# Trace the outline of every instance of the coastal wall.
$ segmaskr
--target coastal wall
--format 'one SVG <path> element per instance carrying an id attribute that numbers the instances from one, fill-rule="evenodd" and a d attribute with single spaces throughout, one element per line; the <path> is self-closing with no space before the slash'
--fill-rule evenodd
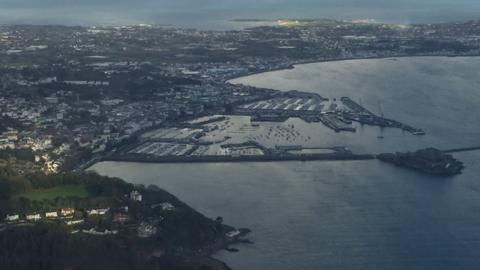
<path id="1" fill-rule="evenodd" d="M 346 161 L 351 160 L 372 160 L 376 158 L 375 155 L 361 155 L 346 153 L 329 153 L 327 154 L 292 155 L 273 155 L 251 156 L 178 156 L 158 157 L 154 157 L 143 155 L 114 155 L 102 158 L 102 161 L 111 161 L 134 162 L 161 163 L 205 163 L 236 162 L 262 162 L 285 161 L 337 161 L 342 160 Z"/>

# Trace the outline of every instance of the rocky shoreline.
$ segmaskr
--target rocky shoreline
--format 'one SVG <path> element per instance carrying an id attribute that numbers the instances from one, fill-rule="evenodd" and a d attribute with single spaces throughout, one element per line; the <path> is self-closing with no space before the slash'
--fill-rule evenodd
<path id="1" fill-rule="evenodd" d="M 433 148 L 427 148 L 415 152 L 401 153 L 387 153 L 378 155 L 377 158 L 382 161 L 393 164 L 397 166 L 409 168 L 414 170 L 433 175 L 449 176 L 461 174 L 464 168 L 463 162 L 457 160 L 451 155 L 447 154 L 440 150 Z"/>
<path id="2" fill-rule="evenodd" d="M 236 252 L 239 250 L 231 251 L 230 245 L 243 244 L 252 244 L 253 242 L 246 237 L 250 234 L 251 230 L 247 228 L 241 228 L 233 231 L 236 235 L 232 236 L 227 235 L 219 239 L 215 242 L 202 248 L 200 252 L 209 256 L 213 255 L 217 252 L 221 250 L 226 250 L 232 252 Z"/>

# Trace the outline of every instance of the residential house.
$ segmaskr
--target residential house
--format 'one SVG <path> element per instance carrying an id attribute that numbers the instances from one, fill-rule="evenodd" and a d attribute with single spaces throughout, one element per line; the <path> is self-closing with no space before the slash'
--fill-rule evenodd
<path id="1" fill-rule="evenodd" d="M 5 221 L 10 222 L 18 221 L 19 219 L 19 215 L 17 214 L 13 214 L 11 215 L 7 215 L 5 219 Z"/>
<path id="2" fill-rule="evenodd" d="M 36 221 L 41 220 L 41 215 L 39 214 L 27 214 L 26 217 L 27 220 L 30 221 Z"/>
<path id="3" fill-rule="evenodd" d="M 163 211 L 174 211 L 177 209 L 170 203 L 161 203 L 160 206 L 161 207 Z"/>
<path id="4" fill-rule="evenodd" d="M 84 220 L 82 219 L 78 219 L 80 220 L 74 220 L 66 221 L 66 223 L 69 227 L 70 226 L 76 225 L 84 223 Z"/>
<path id="5" fill-rule="evenodd" d="M 130 198 L 135 201 L 141 202 L 143 198 L 141 193 L 139 191 L 135 190 L 130 193 Z"/>
<path id="6" fill-rule="evenodd" d="M 176 210 L 175 205 L 174 207 L 171 203 L 165 202 L 166 203 L 161 203 L 152 205 L 151 208 L 154 209 L 159 207 L 164 211 L 174 211 Z"/>
<path id="7" fill-rule="evenodd" d="M 56 218 L 58 217 L 58 213 L 57 211 L 54 211 L 50 212 L 46 212 L 45 215 L 46 218 Z"/>
<path id="8" fill-rule="evenodd" d="M 75 212 L 75 210 L 71 208 L 62 208 L 60 212 L 61 216 L 65 217 L 68 216 L 72 216 Z"/>
<path id="9" fill-rule="evenodd" d="M 87 210 L 88 215 L 105 215 L 110 209 L 111 208 L 106 208 L 104 209 L 95 209 Z"/>
<path id="10" fill-rule="evenodd" d="M 124 223 L 128 221 L 129 220 L 129 216 L 127 214 L 121 213 L 115 213 L 113 219 L 114 222 L 119 223 Z"/>
<path id="11" fill-rule="evenodd" d="M 138 228 L 137 230 L 138 232 L 138 236 L 141 238 L 147 238 L 152 236 L 156 234 L 157 232 L 157 228 L 151 224 L 150 224 L 146 222 L 142 222 Z"/>

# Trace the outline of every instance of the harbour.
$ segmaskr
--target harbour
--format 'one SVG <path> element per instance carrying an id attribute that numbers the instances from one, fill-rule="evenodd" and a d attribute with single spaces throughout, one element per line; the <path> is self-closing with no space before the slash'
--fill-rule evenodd
<path id="1" fill-rule="evenodd" d="M 91 169 L 105 175 L 122 177 L 133 183 L 146 185 L 157 184 L 169 190 L 187 203 L 208 216 L 220 215 L 228 222 L 251 228 L 254 245 L 238 246 L 239 253 L 221 252 L 215 256 L 228 263 L 232 268 L 242 270 L 259 269 L 365 269 L 400 270 L 474 269 L 478 264 L 479 236 L 477 232 L 480 183 L 476 180 L 480 171 L 478 151 L 452 153 L 466 165 L 463 174 L 447 178 L 440 178 L 382 163 L 376 160 L 361 160 L 326 162 L 315 161 L 255 162 L 159 163 L 99 162 Z M 307 65 L 298 67 L 294 70 L 258 75 L 248 78 L 249 84 L 283 90 L 298 89 L 302 91 L 318 89 L 320 96 L 330 98 L 346 96 L 380 116 L 379 100 L 385 116 L 426 131 L 425 136 L 417 136 L 398 128 L 384 128 L 352 122 L 357 132 L 337 132 L 320 123 L 308 123 L 295 117 L 283 122 L 251 122 L 249 116 L 229 116 L 227 120 L 215 123 L 219 128 L 204 138 L 211 140 L 225 139 L 216 132 L 226 132 L 232 139 L 224 144 L 240 144 L 254 139 L 266 147 L 302 145 L 305 152 L 310 147 L 328 148 L 341 145 L 358 154 L 413 151 L 432 146 L 445 151 L 462 150 L 478 145 L 478 119 L 475 115 L 480 98 L 477 72 L 480 62 L 475 58 L 407 58 L 396 61 L 382 60 L 370 60 Z M 379 80 L 385 81 L 386 74 L 400 74 L 380 85 Z M 459 88 L 467 98 L 461 98 L 456 93 Z M 220 147 L 210 153 L 221 152 Z"/>

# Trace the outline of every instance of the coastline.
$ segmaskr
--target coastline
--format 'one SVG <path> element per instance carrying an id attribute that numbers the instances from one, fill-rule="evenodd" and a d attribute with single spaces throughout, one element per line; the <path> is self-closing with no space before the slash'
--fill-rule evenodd
<path id="1" fill-rule="evenodd" d="M 217 32 L 142 24 L 119 26 L 18 25 L 5 27 L 3 78 L 4 142 L 21 151 L 11 153 L 7 146 L 1 194 L 4 223 L 0 223 L 0 234 L 11 237 L 8 243 L 1 238 L 4 248 L 2 261 L 37 267 L 55 267 L 57 261 L 69 263 L 63 268 L 104 268 L 177 269 L 201 270 L 327 268 L 400 266 L 436 267 L 449 264 L 467 268 L 475 266 L 475 235 L 470 234 L 478 221 L 476 193 L 480 188 L 475 180 L 477 154 L 454 157 L 451 153 L 480 150 L 476 135 L 479 76 L 475 71 L 480 68 L 480 21 L 410 25 L 371 24 L 368 18 L 342 25 L 341 20 L 310 27 L 294 21 L 278 22 L 278 29 L 265 25 Z M 414 157 L 416 149 L 428 145 L 450 150 L 431 149 L 452 159 Z M 427 175 L 462 165 L 465 159 L 465 174 L 446 179 Z M 49 231 L 35 231 L 45 224 Z M 58 238 L 49 232 L 59 230 Z M 23 234 L 34 232 L 39 238 Z"/>
<path id="2" fill-rule="evenodd" d="M 74 171 L 87 171 L 96 164 L 100 162 L 111 161 L 129 162 L 140 163 L 194 163 L 221 162 L 225 163 L 232 162 L 268 162 L 291 161 L 306 161 L 302 157 L 287 158 L 283 157 L 252 158 L 224 157 L 209 156 L 207 157 L 172 157 L 160 158 L 115 156 L 109 153 L 97 156 L 79 165 Z M 231 81 L 265 73 L 295 69 L 298 66 L 303 65 L 358 60 L 373 60 L 384 59 L 407 58 L 438 57 L 450 57 L 454 58 L 463 57 L 480 57 L 480 54 L 418 54 L 416 55 L 390 55 L 366 57 L 351 57 L 339 58 L 317 59 L 313 59 L 302 61 L 293 62 L 285 66 L 262 71 L 241 73 L 224 79 L 222 83 L 229 84 L 240 84 Z M 358 157 L 346 157 L 340 158 L 324 157 L 307 157 L 307 161 L 316 160 L 324 161 L 355 160 L 370 160 L 375 159 L 375 155 L 354 155 Z M 143 134 L 149 130 L 140 131 L 137 135 Z M 186 120 L 197 119 L 195 118 Z M 158 128 L 159 126 L 154 127 Z"/>
<path id="3" fill-rule="evenodd" d="M 236 80 L 251 76 L 259 75 L 265 73 L 280 71 L 292 70 L 301 65 L 316 64 L 335 62 L 349 61 L 358 60 L 379 60 L 383 59 L 404 58 L 411 58 L 434 57 L 447 57 L 451 58 L 468 57 L 480 57 L 480 53 L 476 54 L 461 54 L 457 55 L 445 54 L 426 54 L 406 55 L 375 56 L 349 57 L 339 58 L 314 59 L 302 61 L 289 63 L 287 66 L 283 67 L 274 68 L 267 70 L 255 72 L 247 72 L 234 75 L 236 76 L 227 77 L 224 81 L 224 83 L 234 85 L 238 83 L 232 83 L 233 80 Z"/>
<path id="4" fill-rule="evenodd" d="M 188 157 L 170 158 L 172 157 L 154 159 L 145 157 L 103 157 L 99 162 L 107 161 L 120 162 L 145 163 L 196 163 L 215 162 L 219 163 L 226 162 L 260 162 L 301 161 L 305 161 L 300 158 L 294 159 L 289 159 L 253 160 L 244 160 L 234 157 L 217 157 L 193 158 Z M 480 55 L 474 55 L 470 56 L 466 55 L 458 55 L 454 56 L 446 55 L 416 55 L 412 56 L 393 56 L 383 57 L 361 58 L 339 59 L 320 61 L 313 61 L 301 62 L 289 65 L 289 67 L 249 74 L 231 79 L 232 80 L 238 79 L 247 76 L 282 70 L 290 70 L 295 68 L 299 65 L 321 63 L 345 61 L 358 60 L 366 60 L 387 59 L 398 58 L 443 57 L 479 57 Z M 228 248 L 228 244 L 221 243 L 221 239 L 217 246 L 212 246 L 208 253 L 209 255 L 213 255 L 219 251 Z M 369 158 L 347 159 L 331 158 L 311 159 L 314 160 L 328 160 L 332 161 L 347 160 L 371 160 L 376 159 L 376 155 L 369 155 Z M 226 81 L 226 83 L 231 83 L 230 81 Z M 453 151 L 452 149 L 447 151 Z"/>

